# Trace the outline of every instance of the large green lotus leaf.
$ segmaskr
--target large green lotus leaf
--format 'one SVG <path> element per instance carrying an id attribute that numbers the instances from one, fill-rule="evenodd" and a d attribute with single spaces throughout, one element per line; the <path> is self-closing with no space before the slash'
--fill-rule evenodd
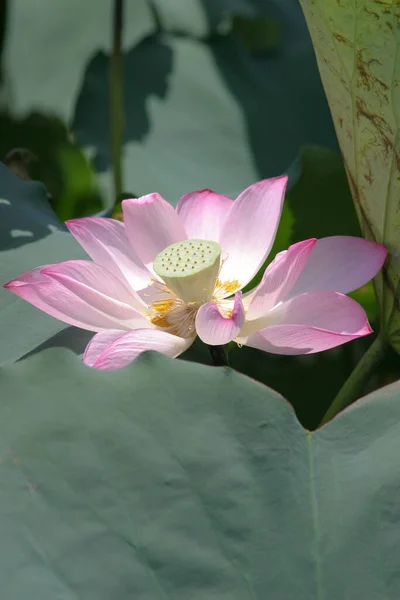
<path id="1" fill-rule="evenodd" d="M 359 219 L 366 236 L 388 246 L 390 252 L 388 261 L 378 281 L 377 292 L 383 306 L 384 318 L 386 322 L 390 320 L 392 309 L 396 312 L 391 324 L 392 340 L 396 348 L 400 350 L 400 309 L 398 297 L 398 285 L 400 280 L 399 255 L 400 237 L 399 219 L 400 197 L 399 90 L 400 66 L 399 59 L 399 35 L 400 17 L 398 0 L 367 0 L 361 3 L 356 0 L 343 0 L 336 2 L 325 2 L 321 0 L 300 0 L 302 5 L 313 41 L 321 75 L 332 113 Z"/>
<path id="2" fill-rule="evenodd" d="M 398 557 L 400 542 L 399 514 L 400 386 L 386 388 L 351 408 L 321 430 L 311 434 L 299 425 L 289 405 L 276 393 L 233 371 L 191 364 L 148 353 L 122 371 L 106 373 L 88 369 L 69 352 L 58 350 L 44 352 L 3 370 L 0 381 L 1 565 L 2 595 L 9 600 L 41 599 L 134 600 L 265 600 L 362 598 L 366 600 L 398 600 L 400 588 Z"/>
<path id="3" fill-rule="evenodd" d="M 123 153 L 125 192 L 138 195 L 158 190 L 174 205 L 181 194 L 196 188 L 210 187 L 233 196 L 255 180 L 284 172 L 305 142 L 313 142 L 334 147 L 336 142 L 329 112 L 318 74 L 311 42 L 300 8 L 295 0 L 290 0 L 280 7 L 271 2 L 209 2 L 179 0 L 169 3 L 156 2 L 160 31 L 156 32 L 156 22 L 145 0 L 124 3 L 124 67 L 125 133 Z M 107 0 L 80 3 L 76 0 L 60 5 L 48 0 L 33 4 L 17 0 L 13 4 L 8 23 L 5 62 L 14 112 L 22 116 L 34 109 L 57 114 L 69 122 L 78 142 L 87 149 L 98 171 L 104 197 L 112 201 L 109 138 L 109 60 L 111 32 L 111 3 Z M 218 24 L 233 11 L 257 23 L 257 15 L 271 16 L 281 32 L 274 48 L 257 54 L 247 51 L 240 36 L 217 34 Z"/>
<path id="4" fill-rule="evenodd" d="M 268 386 L 284 396 L 293 407 L 299 420 L 305 428 L 312 430 L 317 428 L 335 397 L 368 346 L 368 342 L 364 340 L 358 340 L 351 343 L 335 349 L 316 354 L 304 356 L 284 356 L 268 354 L 264 352 L 253 348 L 233 346 L 229 354 L 230 365 L 236 370 Z M 380 383 L 375 380 L 373 387 L 365 388 L 369 392 L 376 388 Z"/>
<path id="5" fill-rule="evenodd" d="M 1 333 L 0 356 L 0 363 L 16 360 L 55 337 L 52 343 L 56 345 L 66 345 L 80 349 L 82 340 L 87 338 L 87 334 L 71 328 L 66 329 L 66 325 L 40 311 L 2 287 L 5 282 L 24 272 L 42 265 L 69 259 L 87 257 L 83 251 L 73 238 L 60 223 L 49 205 L 45 188 L 38 182 L 24 181 L 15 175 L 0 162 L 0 329 Z M 65 334 L 59 333 L 66 330 Z"/>

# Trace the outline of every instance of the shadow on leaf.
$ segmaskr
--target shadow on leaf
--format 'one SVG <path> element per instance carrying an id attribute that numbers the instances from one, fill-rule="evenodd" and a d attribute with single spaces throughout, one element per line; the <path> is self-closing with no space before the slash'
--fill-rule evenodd
<path id="1" fill-rule="evenodd" d="M 151 122 L 147 104 L 150 97 L 155 96 L 164 100 L 168 93 L 168 79 L 172 71 L 173 61 L 172 49 L 162 40 L 161 35 L 155 34 L 146 38 L 123 55 L 125 120 L 124 129 L 124 142 L 143 141 L 151 130 Z M 84 79 L 79 93 L 72 124 L 72 128 L 80 145 L 93 147 L 95 151 L 94 163 L 97 170 L 103 172 L 109 169 L 111 164 L 110 145 L 110 131 L 108 125 L 110 121 L 109 77 L 110 57 L 102 51 L 98 51 L 86 67 Z"/>

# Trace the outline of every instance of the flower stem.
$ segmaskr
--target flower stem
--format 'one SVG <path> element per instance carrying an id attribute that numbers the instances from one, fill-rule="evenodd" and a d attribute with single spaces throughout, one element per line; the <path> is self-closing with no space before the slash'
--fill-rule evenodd
<path id="1" fill-rule="evenodd" d="M 110 63 L 110 99 L 111 151 L 113 172 L 114 188 L 114 203 L 121 199 L 123 187 L 122 178 L 122 160 L 121 162 L 124 117 L 123 100 L 123 84 L 122 61 L 121 44 L 123 16 L 123 0 L 114 0 L 113 19 L 113 45 Z"/>
<path id="2" fill-rule="evenodd" d="M 321 421 L 320 426 L 324 425 L 334 417 L 341 411 L 355 401 L 359 397 L 358 395 L 363 385 L 383 358 L 386 350 L 387 343 L 385 334 L 381 331 L 358 363 L 338 393 Z"/>
<path id="3" fill-rule="evenodd" d="M 209 350 L 211 354 L 214 366 L 229 366 L 228 353 L 227 355 L 226 347 L 222 345 L 216 346 L 208 345 Z"/>

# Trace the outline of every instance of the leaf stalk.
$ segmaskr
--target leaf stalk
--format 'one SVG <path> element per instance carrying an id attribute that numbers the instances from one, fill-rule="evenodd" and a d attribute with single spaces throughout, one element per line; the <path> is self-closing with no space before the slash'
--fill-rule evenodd
<path id="1" fill-rule="evenodd" d="M 121 199 L 123 188 L 122 163 L 122 150 L 124 119 L 123 92 L 123 80 L 122 57 L 121 45 L 122 41 L 123 11 L 123 0 L 114 0 L 113 15 L 113 41 L 112 52 L 110 62 L 110 119 L 111 151 L 114 187 L 114 203 Z"/>
<path id="2" fill-rule="evenodd" d="M 360 391 L 367 380 L 384 357 L 387 345 L 387 338 L 384 331 L 381 330 L 371 345 L 367 350 L 338 393 L 321 421 L 320 426 L 324 425 L 345 408 L 354 402 L 359 396 Z"/>
<path id="3" fill-rule="evenodd" d="M 216 346 L 208 345 L 209 350 L 214 364 L 214 366 L 229 366 L 229 361 L 227 352 L 226 347 L 222 345 Z"/>

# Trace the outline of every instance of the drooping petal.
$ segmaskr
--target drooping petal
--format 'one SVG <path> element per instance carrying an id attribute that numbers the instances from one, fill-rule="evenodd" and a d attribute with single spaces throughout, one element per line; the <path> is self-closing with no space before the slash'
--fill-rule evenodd
<path id="1" fill-rule="evenodd" d="M 280 302 L 290 291 L 306 264 L 316 240 L 317 239 L 309 239 L 290 246 L 287 251 L 277 256 L 275 260 L 269 265 L 265 272 L 261 282 L 254 292 L 245 317 L 250 320 L 258 318 L 270 310 Z"/>
<path id="2" fill-rule="evenodd" d="M 245 320 L 245 314 L 243 305 L 241 291 L 235 295 L 235 298 L 230 316 L 224 316 L 221 313 L 217 304 L 213 302 L 209 302 L 201 306 L 197 313 L 195 325 L 197 334 L 204 343 L 211 345 L 223 345 L 235 339 L 241 330 Z"/>
<path id="3" fill-rule="evenodd" d="M 153 193 L 137 199 L 129 199 L 122 202 L 124 221 L 129 242 L 135 252 L 145 265 L 151 265 L 156 255 L 170 245 L 181 240 L 187 239 L 187 234 L 174 208 L 157 193 Z"/>
<path id="4" fill-rule="evenodd" d="M 184 225 L 189 239 L 201 239 L 219 242 L 221 230 L 227 215 L 233 203 L 232 199 L 228 197 L 214 192 L 208 189 L 204 189 L 185 194 L 179 201 L 176 209 L 180 219 Z"/>
<path id="5" fill-rule="evenodd" d="M 48 314 L 68 324 L 92 331 L 99 331 L 118 328 L 128 330 L 134 327 L 152 327 L 151 323 L 138 312 L 129 306 L 120 304 L 120 319 L 98 308 L 102 300 L 105 308 L 110 308 L 111 299 L 107 305 L 107 300 L 103 298 L 97 302 L 97 307 L 78 295 L 55 278 L 44 274 L 43 271 L 53 267 L 57 268 L 60 265 L 48 265 L 23 274 L 3 286 Z M 125 313 L 122 312 L 124 306 Z"/>
<path id="6" fill-rule="evenodd" d="M 333 292 L 315 292 L 295 297 L 271 311 L 268 316 L 245 324 L 238 342 L 273 353 L 282 354 L 305 354 L 318 352 L 332 348 L 372 332 L 364 310 L 359 304 L 347 296 Z M 262 328 L 258 331 L 254 330 L 256 322 Z"/>
<path id="7" fill-rule="evenodd" d="M 125 278 L 133 288 L 139 290 L 150 284 L 151 274 L 133 250 L 128 241 L 124 224 L 113 219 L 94 217 L 89 217 L 66 221 L 69 230 L 92 259 L 98 264 L 104 267 L 119 277 Z"/>
<path id="8" fill-rule="evenodd" d="M 227 216 L 221 232 L 220 242 L 225 260 L 221 270 L 220 281 L 239 280 L 242 288 L 253 278 L 266 259 L 274 241 L 282 209 L 287 180 L 287 176 L 283 176 L 264 180 L 254 184 L 242 192 L 234 202 Z"/>
<path id="9" fill-rule="evenodd" d="M 86 347 L 83 357 L 83 362 L 89 366 L 93 366 L 93 365 L 105 349 L 114 341 L 121 336 L 126 334 L 126 331 L 122 330 L 117 330 L 112 329 L 104 331 L 95 334 Z"/>
<path id="10" fill-rule="evenodd" d="M 336 236 L 319 239 L 313 248 L 307 263 L 297 281 L 289 293 L 288 298 L 307 292 L 327 290 L 340 292 L 346 294 L 362 286 L 374 277 L 383 265 L 387 251 L 384 246 L 357 237 L 343 236 Z"/>
<path id="11" fill-rule="evenodd" d="M 114 342 L 107 346 L 92 365 L 95 368 L 106 370 L 116 370 L 129 364 L 143 352 L 149 350 L 157 351 L 170 357 L 174 358 L 183 353 L 193 342 L 195 338 L 185 339 L 163 331 L 154 329 L 139 329 L 125 334 L 116 338 Z"/>

